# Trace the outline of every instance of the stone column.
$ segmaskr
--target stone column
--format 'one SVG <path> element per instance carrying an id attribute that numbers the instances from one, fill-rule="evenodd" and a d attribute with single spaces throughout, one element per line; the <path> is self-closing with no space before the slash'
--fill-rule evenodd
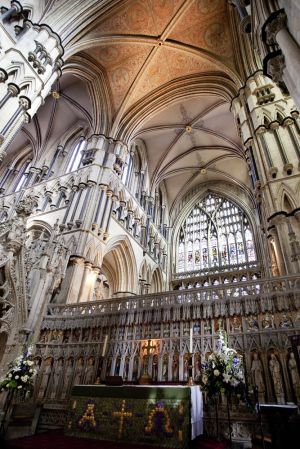
<path id="1" fill-rule="evenodd" d="M 0 96 L 1 100 L 0 127 L 0 151 L 3 154 L 14 136 L 24 124 L 29 119 L 33 116 L 44 101 L 50 90 L 54 82 L 59 76 L 61 72 L 63 48 L 62 48 L 59 36 L 52 31 L 46 24 L 33 24 L 30 20 L 24 21 L 24 32 L 20 33 L 14 45 L 12 41 L 4 40 L 2 44 L 4 51 L 3 55 L 0 60 L 0 83 L 2 83 Z M 8 75 L 13 69 L 15 73 L 14 81 L 15 87 L 13 96 L 6 94 L 9 90 Z M 21 91 L 20 87 L 25 85 L 28 86 L 25 97 L 19 95 Z M 24 116 L 23 112 L 24 104 L 22 104 L 24 98 L 26 98 L 26 104 L 25 109 L 28 110 L 28 117 Z M 11 14 L 10 10 L 0 17 L 4 22 L 7 14 Z M 22 109 L 16 109 L 17 101 L 18 99 Z"/>
<path id="2" fill-rule="evenodd" d="M 97 279 L 101 272 L 101 269 L 98 267 L 92 266 L 91 272 L 91 281 L 89 284 L 89 289 L 87 293 L 87 301 L 93 301 L 94 299 L 93 295 Z M 103 281 L 101 281 L 102 286 L 103 285 Z M 96 298 L 95 298 L 96 300 L 98 299 Z"/>
<path id="3" fill-rule="evenodd" d="M 92 263 L 87 261 L 85 262 L 84 263 L 84 270 L 80 287 L 78 297 L 78 302 L 87 302 L 89 299 L 89 294 L 92 282 L 92 275 L 91 277 L 92 271 Z"/>
<path id="4" fill-rule="evenodd" d="M 277 228 L 274 225 L 273 227 L 269 229 L 269 232 L 272 237 L 271 244 L 273 245 L 274 251 L 276 257 L 277 265 L 279 270 L 279 274 L 282 276 L 286 274 L 286 269 L 282 252 L 282 250 L 278 236 Z"/>
<path id="5" fill-rule="evenodd" d="M 283 8 L 273 13 L 268 19 L 263 27 L 263 39 L 270 48 L 279 47 L 276 51 L 272 51 L 265 57 L 264 64 L 268 74 L 270 74 L 275 82 L 284 81 L 288 88 L 299 109 L 300 105 L 300 81 L 299 77 L 300 69 L 300 48 L 288 30 L 287 25 L 287 17 Z"/>
<path id="6" fill-rule="evenodd" d="M 84 269 L 84 259 L 78 256 L 74 256 L 70 258 L 69 265 L 67 269 L 66 277 L 63 283 L 62 293 L 65 298 L 65 302 L 68 304 L 73 304 L 78 302 L 78 297 L 83 275 Z"/>
<path id="7" fill-rule="evenodd" d="M 104 233 L 107 232 L 107 227 L 109 220 L 110 215 L 112 210 L 112 200 L 113 194 L 112 190 L 107 190 L 106 193 L 107 197 L 106 202 L 104 209 L 100 226 L 100 230 Z"/>
<path id="8" fill-rule="evenodd" d="M 0 161 L 4 158 L 6 154 L 6 149 L 8 145 L 21 127 L 22 126 L 30 121 L 30 115 L 26 112 L 30 107 L 31 103 L 28 97 L 22 96 L 18 100 L 18 104 L 16 108 L 8 112 L 3 112 L 0 114 Z M 3 125 L 1 125 L 2 120 Z"/>
<path id="9" fill-rule="evenodd" d="M 294 273 L 297 274 L 300 272 L 300 245 L 295 233 L 290 222 L 289 221 L 287 222 L 288 234 L 290 243 L 291 255 L 291 260 L 293 268 Z"/>

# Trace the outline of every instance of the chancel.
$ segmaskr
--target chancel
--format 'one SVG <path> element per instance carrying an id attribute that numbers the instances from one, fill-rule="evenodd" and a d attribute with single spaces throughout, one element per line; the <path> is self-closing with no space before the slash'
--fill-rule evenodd
<path id="1" fill-rule="evenodd" d="M 242 447 L 263 447 L 283 440 L 289 448 L 299 439 L 300 371 L 300 35 L 300 2 L 296 0 L 64 0 L 0 0 L 0 390 L 0 432 L 17 447 L 28 447 L 69 446 L 71 437 L 99 439 L 104 449 L 106 439 L 135 446 L 162 444 L 180 448 L 217 447 L 220 439 Z"/>

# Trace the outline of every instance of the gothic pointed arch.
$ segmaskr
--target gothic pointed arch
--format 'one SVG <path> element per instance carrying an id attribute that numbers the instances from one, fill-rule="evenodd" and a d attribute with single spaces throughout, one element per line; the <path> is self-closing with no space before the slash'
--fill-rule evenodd
<path id="1" fill-rule="evenodd" d="M 163 278 L 162 271 L 160 267 L 156 267 L 153 272 L 152 274 L 150 290 L 150 293 L 156 293 L 160 292 L 164 290 L 164 283 Z"/>
<path id="2" fill-rule="evenodd" d="M 106 275 L 106 270 L 108 270 L 111 281 L 112 295 L 133 294 L 137 293 L 137 266 L 135 257 L 132 246 L 127 236 L 124 237 L 116 237 L 109 240 L 107 244 L 106 251 L 103 258 L 103 271 Z"/>

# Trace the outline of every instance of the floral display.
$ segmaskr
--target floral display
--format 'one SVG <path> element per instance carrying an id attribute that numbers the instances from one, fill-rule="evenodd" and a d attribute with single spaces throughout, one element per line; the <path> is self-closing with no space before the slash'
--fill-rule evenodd
<path id="1" fill-rule="evenodd" d="M 203 372 L 201 380 L 202 390 L 207 392 L 209 398 L 212 398 L 216 396 L 220 393 L 224 393 L 228 395 L 233 393 L 245 395 L 245 381 L 242 361 L 242 357 L 233 349 L 228 347 L 225 335 L 220 332 L 217 344 L 217 350 L 210 354 L 207 362 L 203 366 Z"/>
<path id="2" fill-rule="evenodd" d="M 9 369 L 5 377 L 0 380 L 0 390 L 3 391 L 5 390 L 10 391 L 29 391 L 33 389 L 33 379 L 37 372 L 34 367 L 34 363 L 31 359 L 32 347 L 27 348 L 23 354 L 18 357 L 12 362 L 9 365 Z"/>

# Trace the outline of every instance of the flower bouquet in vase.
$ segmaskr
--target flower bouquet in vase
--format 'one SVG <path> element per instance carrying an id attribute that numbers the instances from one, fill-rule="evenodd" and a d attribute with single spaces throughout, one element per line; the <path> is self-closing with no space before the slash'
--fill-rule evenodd
<path id="1" fill-rule="evenodd" d="M 230 442 L 231 440 L 231 427 L 230 420 L 229 401 L 232 395 L 235 394 L 245 397 L 246 389 L 242 358 L 234 349 L 228 347 L 226 334 L 223 329 L 219 334 L 215 351 L 210 354 L 206 363 L 202 365 L 201 388 L 206 394 L 209 401 L 214 403 L 216 408 L 216 415 L 217 435 L 218 437 L 218 401 L 221 395 L 223 402 L 225 395 L 227 398 L 227 411 L 228 417 Z"/>
<path id="2" fill-rule="evenodd" d="M 33 347 L 30 347 L 24 351 L 23 354 L 18 357 L 12 362 L 8 366 L 8 371 L 4 377 L 0 381 L 0 392 L 7 392 L 7 396 L 3 410 L 3 413 L 1 423 L 1 431 L 3 434 L 9 410 L 10 410 L 13 397 L 16 392 L 20 392 L 24 398 L 26 393 L 32 391 L 34 386 L 33 380 L 37 372 L 34 366 L 31 356 Z"/>

